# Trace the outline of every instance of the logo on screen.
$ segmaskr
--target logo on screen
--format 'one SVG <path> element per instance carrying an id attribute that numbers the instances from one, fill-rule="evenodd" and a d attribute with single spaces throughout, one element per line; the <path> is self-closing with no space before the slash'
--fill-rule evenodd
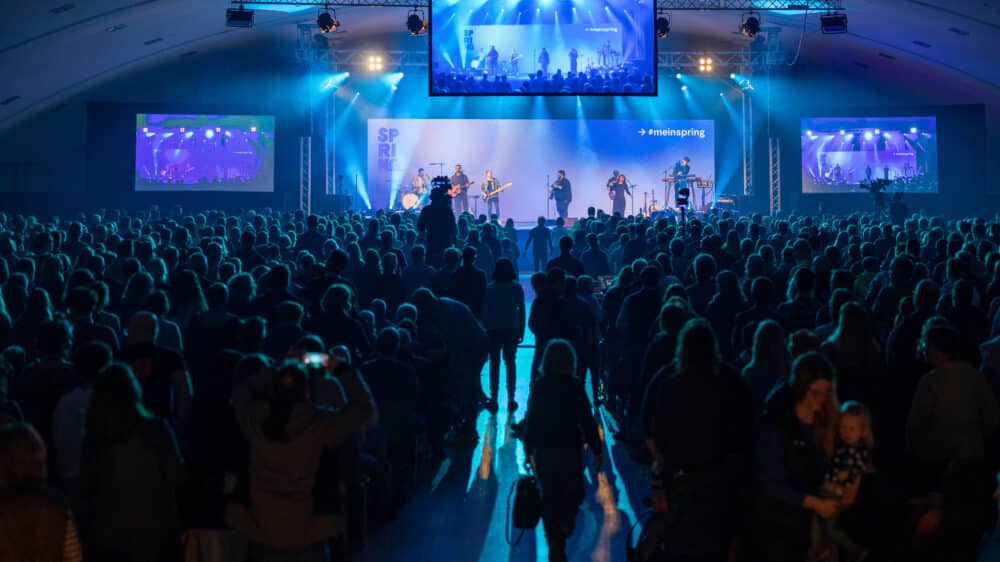
<path id="1" fill-rule="evenodd" d="M 400 133 L 398 129 L 392 128 L 379 128 L 376 135 L 377 147 L 377 165 L 379 171 L 390 172 L 394 169 L 397 153 L 397 147 L 396 140 Z"/>

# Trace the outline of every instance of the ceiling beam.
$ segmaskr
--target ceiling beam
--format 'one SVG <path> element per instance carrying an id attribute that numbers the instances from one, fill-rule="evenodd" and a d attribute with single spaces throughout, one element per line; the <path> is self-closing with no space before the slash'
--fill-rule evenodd
<path id="1" fill-rule="evenodd" d="M 707 11 L 819 11 L 842 10 L 842 0 L 656 0 L 658 10 L 682 11 L 686 10 Z M 429 8 L 430 0 L 260 0 L 246 1 L 230 0 L 233 5 L 251 4 L 258 6 L 274 5 L 279 6 L 365 6 L 415 8 Z"/>

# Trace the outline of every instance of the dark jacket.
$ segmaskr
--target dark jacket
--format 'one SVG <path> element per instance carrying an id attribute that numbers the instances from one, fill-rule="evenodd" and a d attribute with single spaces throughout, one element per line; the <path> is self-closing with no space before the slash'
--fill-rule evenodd
<path id="1" fill-rule="evenodd" d="M 535 381 L 531 389 L 525 421 L 524 445 L 529 454 L 535 454 L 536 463 L 535 470 L 540 474 L 558 473 L 581 480 L 580 493 L 582 497 L 582 447 L 585 442 L 593 450 L 598 450 L 601 445 L 590 403 L 581 380 L 569 375 L 544 375 Z"/>

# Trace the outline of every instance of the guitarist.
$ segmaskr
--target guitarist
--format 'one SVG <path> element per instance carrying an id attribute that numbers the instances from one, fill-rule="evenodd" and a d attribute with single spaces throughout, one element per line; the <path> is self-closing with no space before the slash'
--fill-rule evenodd
<path id="1" fill-rule="evenodd" d="M 493 175 L 492 170 L 486 170 L 486 175 L 481 187 L 482 198 L 487 202 L 487 216 L 500 216 L 499 193 L 497 193 L 501 186 L 500 182 Z"/>
<path id="2" fill-rule="evenodd" d="M 568 207 L 572 199 L 571 183 L 566 177 L 565 170 L 557 170 L 557 180 L 552 184 L 551 189 L 550 198 L 555 201 L 558 217 L 566 219 L 568 215 Z"/>
<path id="3" fill-rule="evenodd" d="M 455 166 L 455 173 L 451 176 L 450 181 L 451 188 L 448 194 L 453 198 L 454 202 L 455 212 L 459 215 L 469 211 L 468 196 L 468 189 L 471 185 L 468 176 L 464 173 L 460 164 Z"/>
<path id="4" fill-rule="evenodd" d="M 516 76 L 519 74 L 518 67 L 518 62 L 522 57 L 514 47 L 510 56 L 509 71 L 510 76 Z"/>

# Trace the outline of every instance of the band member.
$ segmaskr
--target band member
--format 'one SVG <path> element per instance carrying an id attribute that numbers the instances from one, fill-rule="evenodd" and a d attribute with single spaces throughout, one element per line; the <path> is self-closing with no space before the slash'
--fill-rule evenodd
<path id="1" fill-rule="evenodd" d="M 496 46 L 491 46 L 491 49 L 486 56 L 486 69 L 487 73 L 491 76 L 496 76 L 498 73 L 498 68 L 499 54 L 495 47 Z"/>
<path id="2" fill-rule="evenodd" d="M 413 178 L 411 181 L 411 189 L 413 193 L 419 196 L 418 206 L 422 206 L 429 194 L 428 190 L 429 180 L 423 168 L 418 168 L 417 174 Z"/>
<path id="3" fill-rule="evenodd" d="M 600 63 L 602 67 L 611 67 L 611 50 L 610 41 L 606 41 L 599 51 Z"/>
<path id="4" fill-rule="evenodd" d="M 836 163 L 832 171 L 832 180 L 835 182 L 841 182 L 843 174 L 842 173 L 842 169 L 839 163 Z"/>
<path id="5" fill-rule="evenodd" d="M 568 208 L 572 198 L 571 183 L 566 177 L 565 170 L 557 170 L 557 180 L 552 184 L 550 198 L 555 201 L 558 217 L 566 219 L 568 216 Z"/>
<path id="6" fill-rule="evenodd" d="M 870 165 L 866 165 L 865 173 L 866 181 L 870 182 L 873 178 L 873 171 Z"/>
<path id="7" fill-rule="evenodd" d="M 548 69 L 550 62 L 550 56 L 546 49 L 543 47 L 540 53 L 537 61 L 540 67 L 544 77 L 548 77 Z"/>
<path id="8" fill-rule="evenodd" d="M 626 195 L 631 195 L 631 190 L 627 183 L 626 177 L 617 170 L 614 170 L 612 175 L 607 182 L 607 187 L 609 192 L 609 196 L 612 200 L 612 214 L 618 214 L 625 217 L 626 201 Z"/>
<path id="9" fill-rule="evenodd" d="M 569 53 L 569 59 L 570 63 L 569 72 L 574 74 L 577 73 L 578 65 L 578 53 L 576 49 L 572 48 Z"/>
<path id="10" fill-rule="evenodd" d="M 682 158 L 682 159 L 675 163 L 673 174 L 674 179 L 677 180 L 677 188 L 687 187 L 687 182 L 690 171 L 690 158 L 686 156 Z"/>
<path id="11" fill-rule="evenodd" d="M 510 58 L 509 74 L 515 76 L 519 74 L 518 65 L 518 61 L 523 56 L 517 52 L 516 48 L 513 48 Z"/>
<path id="12" fill-rule="evenodd" d="M 469 208 L 468 201 L 468 189 L 471 184 L 468 177 L 463 171 L 461 165 L 455 165 L 455 173 L 451 176 L 450 180 L 452 197 L 454 198 L 454 207 L 457 214 L 468 212 Z"/>
<path id="13" fill-rule="evenodd" d="M 501 184 L 493 175 L 492 170 L 486 170 L 486 175 L 481 187 L 481 193 L 483 198 L 487 204 L 487 216 L 495 216 L 500 217 L 499 194 L 495 192 L 499 189 Z"/>

